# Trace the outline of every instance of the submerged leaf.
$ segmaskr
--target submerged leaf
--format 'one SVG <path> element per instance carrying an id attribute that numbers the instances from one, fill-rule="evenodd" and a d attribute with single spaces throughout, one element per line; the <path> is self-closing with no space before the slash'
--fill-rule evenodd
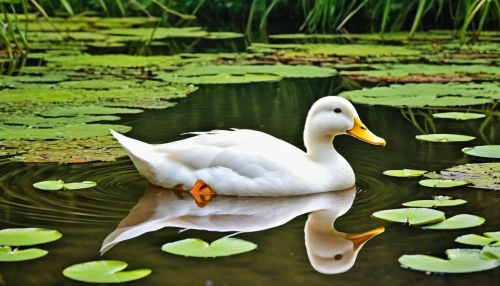
<path id="1" fill-rule="evenodd" d="M 429 171 L 421 170 L 404 169 L 402 170 L 388 170 L 383 172 L 384 175 L 395 177 L 418 177 L 428 172 Z"/>
<path id="2" fill-rule="evenodd" d="M 428 135 L 418 135 L 417 134 L 416 139 L 424 141 L 437 142 L 463 142 L 470 141 L 475 139 L 475 137 L 463 135 L 455 134 L 430 134 Z"/>
<path id="3" fill-rule="evenodd" d="M 464 180 L 447 180 L 428 179 L 419 181 L 419 184 L 426 187 L 443 188 L 448 188 L 466 185 L 467 184 L 469 184 L 469 182 Z"/>
<path id="4" fill-rule="evenodd" d="M 482 271 L 492 269 L 500 265 L 500 261 L 482 259 L 480 256 L 480 250 L 470 249 L 448 249 L 446 252 L 448 260 L 426 255 L 403 255 L 397 260 L 405 267 L 415 270 L 438 273 L 466 273 Z"/>
<path id="5" fill-rule="evenodd" d="M 223 238 L 213 242 L 210 244 L 200 239 L 187 239 L 162 245 L 162 250 L 169 253 L 190 257 L 204 257 L 202 258 L 228 256 L 251 251 L 256 249 L 257 245 L 253 243 L 239 239 L 231 238 Z"/>
<path id="6" fill-rule="evenodd" d="M 462 151 L 463 152 L 469 155 L 481 157 L 492 158 L 500 158 L 500 145 L 484 145 L 486 146 L 481 146 L 469 147 L 463 148 Z"/>
<path id="7" fill-rule="evenodd" d="M 484 218 L 472 215 L 466 214 L 457 215 L 435 224 L 422 226 L 422 228 L 427 229 L 460 229 L 474 227 L 481 225 L 485 222 Z"/>
<path id="8" fill-rule="evenodd" d="M 56 180 L 51 180 L 53 181 L 45 181 L 34 183 L 33 186 L 34 187 L 41 190 L 51 191 L 55 191 L 63 189 L 64 185 L 64 181 L 60 180 L 54 181 Z"/>
<path id="9" fill-rule="evenodd" d="M 483 114 L 477 113 L 454 112 L 446 112 L 444 113 L 437 113 L 433 114 L 433 117 L 438 118 L 442 118 L 460 120 L 466 120 L 483 118 L 487 115 Z"/>
<path id="10" fill-rule="evenodd" d="M 64 269 L 63 274 L 65 277 L 82 282 L 97 283 L 120 283 L 137 280 L 148 276 L 152 271 L 149 269 L 138 269 L 130 271 L 123 271 L 128 265 L 124 261 L 104 260 L 99 261 L 94 261 L 73 265 Z"/>
<path id="11" fill-rule="evenodd" d="M 379 211 L 372 214 L 372 216 L 380 219 L 389 221 L 394 222 L 407 223 L 410 225 L 420 225 L 432 223 L 441 221 L 445 219 L 445 216 L 443 212 L 437 210 L 420 208 L 404 208 L 400 209 L 395 209 Z"/>
<path id="12" fill-rule="evenodd" d="M 11 229 L 6 229 L 0 230 L 0 245 L 5 246 L 27 246 L 48 243 L 59 239 L 63 236 L 61 233 L 55 230 L 46 229 L 38 228 L 13 228 Z"/>
<path id="13" fill-rule="evenodd" d="M 30 260 L 39 258 L 44 256 L 48 254 L 48 251 L 40 249 L 34 248 L 22 250 L 17 250 L 16 248 L 13 252 L 10 246 L 6 246 L 4 247 L 0 247 L 0 262 L 13 262 Z"/>

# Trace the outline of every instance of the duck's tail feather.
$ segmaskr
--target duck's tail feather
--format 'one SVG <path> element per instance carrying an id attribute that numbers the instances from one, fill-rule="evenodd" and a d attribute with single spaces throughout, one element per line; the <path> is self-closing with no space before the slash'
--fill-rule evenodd
<path id="1" fill-rule="evenodd" d="M 153 145 L 136 140 L 125 136 L 115 131 L 110 129 L 111 134 L 113 135 L 122 146 L 128 154 L 140 174 L 146 178 L 155 185 L 157 179 L 154 171 L 156 163 L 160 159 L 157 153 L 153 151 Z"/>

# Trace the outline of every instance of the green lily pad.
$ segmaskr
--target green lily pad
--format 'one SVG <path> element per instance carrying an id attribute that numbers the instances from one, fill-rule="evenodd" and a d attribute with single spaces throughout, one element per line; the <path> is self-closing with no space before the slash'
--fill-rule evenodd
<path id="1" fill-rule="evenodd" d="M 426 187 L 441 188 L 448 188 L 466 185 L 467 184 L 469 184 L 469 182 L 464 180 L 445 180 L 429 179 L 425 179 L 427 180 L 423 180 L 419 181 L 419 184 Z"/>
<path id="2" fill-rule="evenodd" d="M 466 214 L 457 215 L 435 224 L 422 226 L 422 228 L 427 229 L 460 229 L 474 227 L 481 225 L 485 222 L 484 218 L 472 215 Z"/>
<path id="3" fill-rule="evenodd" d="M 433 200 L 419 200 L 403 203 L 403 206 L 410 207 L 439 207 L 454 206 L 461 205 L 467 203 L 467 201 L 460 199 L 435 199 Z"/>
<path id="4" fill-rule="evenodd" d="M 395 177 L 418 177 L 428 172 L 429 171 L 420 170 L 404 169 L 402 170 L 388 170 L 383 172 L 384 175 Z"/>
<path id="5" fill-rule="evenodd" d="M 205 31 L 200 27 L 183 27 L 179 28 L 173 27 L 159 27 L 157 28 L 115 28 L 106 30 L 102 30 L 101 33 L 112 35 L 120 35 L 135 36 L 140 37 L 144 39 L 153 39 L 155 40 L 171 38 L 201 38 L 207 36 L 209 33 Z"/>
<path id="6" fill-rule="evenodd" d="M 500 261 L 500 247 L 498 246 L 485 246 L 481 251 L 480 256 L 482 259 L 489 260 L 493 260 Z"/>
<path id="7" fill-rule="evenodd" d="M 181 57 L 177 55 L 171 56 L 148 56 L 150 57 L 143 56 L 121 55 L 97 55 L 81 54 L 83 55 L 71 56 L 66 56 L 52 57 L 45 59 L 48 63 L 49 66 L 72 67 L 90 66 L 111 67 L 144 67 L 149 66 L 170 67 L 182 62 Z"/>
<path id="8" fill-rule="evenodd" d="M 212 257 L 220 257 L 233 255 L 251 251 L 257 248 L 257 245 L 253 243 L 239 239 L 231 238 L 223 238 L 213 242 L 210 244 L 200 239 L 187 239 L 162 245 L 162 250 L 169 253 L 179 255 L 190 257 L 201 257 L 205 258 Z"/>
<path id="9" fill-rule="evenodd" d="M 123 271 L 128 265 L 124 261 L 104 260 L 99 261 L 94 261 L 73 265 L 64 269 L 62 273 L 66 277 L 78 281 L 92 283 L 120 283 L 138 280 L 147 276 L 152 272 L 151 269 L 138 269 L 130 271 Z"/>
<path id="10" fill-rule="evenodd" d="M 5 124 L 20 125 L 24 125 L 33 127 L 38 128 L 42 128 L 55 127 L 74 124 L 88 123 L 102 121 L 113 121 L 120 120 L 120 117 L 114 116 L 99 116 L 79 115 L 81 116 L 72 117 L 48 118 L 32 116 L 20 117 L 12 117 L 6 118 L 4 122 Z"/>
<path id="11" fill-rule="evenodd" d="M 500 190 L 500 163 L 483 163 L 481 164 L 468 164 L 456 166 L 442 171 L 440 174 L 434 174 L 435 177 L 439 179 L 456 180 L 463 180 L 471 182 L 470 188 L 471 187 L 495 190 Z"/>
<path id="12" fill-rule="evenodd" d="M 56 180 L 51 180 L 53 181 L 45 181 L 34 183 L 33 186 L 34 187 L 41 190 L 51 191 L 55 191 L 60 190 L 64 188 L 64 181 L 60 180 L 54 181 Z"/>
<path id="13" fill-rule="evenodd" d="M 489 245 L 496 246 L 500 246 L 500 231 L 496 232 L 490 232 L 484 233 L 484 236 L 473 234 L 469 234 L 460 236 L 456 238 L 455 242 L 471 245 L 475 245 L 484 246 Z"/>
<path id="14" fill-rule="evenodd" d="M 446 251 L 448 260 L 426 255 L 403 255 L 398 260 L 403 267 L 421 271 L 437 273 L 466 273 L 482 271 L 492 269 L 500 265 L 500 261 L 492 260 L 485 260 L 480 257 L 480 250 L 472 249 L 450 249 Z"/>
<path id="15" fill-rule="evenodd" d="M 0 139 L 24 139 L 33 140 L 56 139 L 79 139 L 97 136 L 109 135 L 109 129 L 112 129 L 122 133 L 125 133 L 131 130 L 129 126 L 105 124 L 78 124 L 76 125 L 68 125 L 60 127 L 40 129 L 6 125 L 0 125 Z"/>
<path id="16" fill-rule="evenodd" d="M 408 107 L 420 107 L 431 106 L 435 107 L 446 106 L 465 106 L 490 103 L 494 99 L 500 99 L 500 84 L 484 82 L 480 84 L 474 83 L 449 83 L 445 84 L 435 83 L 407 84 L 402 85 L 394 84 L 387 87 L 363 88 L 365 89 L 348 91 L 340 93 L 339 95 L 356 103 L 375 105 L 383 105 L 397 107 L 407 106 Z"/>
<path id="17" fill-rule="evenodd" d="M 192 77 L 188 77 L 176 76 L 172 74 L 168 73 L 159 73 L 158 78 L 164 81 L 173 83 L 177 83 L 204 84 L 239 84 L 257 82 L 273 82 L 278 81 L 282 79 L 282 77 L 276 75 L 262 74 L 256 74 L 234 75 L 227 74 L 209 75 Z"/>
<path id="18" fill-rule="evenodd" d="M 93 90 L 108 89 L 119 89 L 135 87 L 140 85 L 139 81 L 131 80 L 109 79 L 95 79 L 91 80 L 73 81 L 69 81 L 63 82 L 58 84 L 59 87 L 77 89 L 89 89 Z"/>
<path id="19" fill-rule="evenodd" d="M 68 116 L 91 115 L 97 114 L 101 115 L 108 114 L 136 114 L 144 111 L 139 109 L 121 108 L 100 106 L 88 106 L 68 107 L 58 106 L 53 108 L 46 111 L 39 113 L 44 116 L 53 117 Z"/>
<path id="20" fill-rule="evenodd" d="M 97 183 L 92 181 L 82 181 L 84 182 L 72 183 L 65 183 L 64 185 L 64 189 L 69 190 L 77 190 L 82 189 L 91 188 L 97 185 Z"/>
<path id="21" fill-rule="evenodd" d="M 380 219 L 392 222 L 408 223 L 410 225 L 420 225 L 432 223 L 441 221 L 445 219 L 444 213 L 440 211 L 431 209 L 415 208 L 403 208 L 401 209 L 396 209 L 384 210 L 373 213 L 372 216 Z"/>
<path id="22" fill-rule="evenodd" d="M 475 139 L 475 137 L 463 135 L 455 134 L 429 134 L 427 135 L 418 135 L 417 134 L 416 139 L 423 141 L 436 142 L 463 142 L 470 141 Z"/>
<path id="23" fill-rule="evenodd" d="M 31 249 L 19 250 L 15 249 L 13 252 L 10 246 L 6 246 L 4 247 L 0 247 L 0 262 L 13 262 L 31 260 L 39 258 L 44 256 L 48 254 L 48 251 L 40 249 L 32 248 Z"/>
<path id="24" fill-rule="evenodd" d="M 63 236 L 61 233 L 55 230 L 46 229 L 38 228 L 13 228 L 11 229 L 6 229 L 0 230 L 0 245 L 7 246 L 27 246 L 48 243 L 59 239 Z"/>
<path id="25" fill-rule="evenodd" d="M 483 118 L 487 115 L 483 114 L 477 113 L 454 112 L 446 112 L 444 113 L 437 113 L 433 114 L 433 117 L 438 118 L 452 119 L 459 120 L 466 120 Z"/>
<path id="26" fill-rule="evenodd" d="M 462 153 L 463 152 L 469 155 L 481 157 L 492 158 L 500 158 L 500 145 L 484 145 L 486 146 L 481 146 L 467 147 L 462 149 Z"/>

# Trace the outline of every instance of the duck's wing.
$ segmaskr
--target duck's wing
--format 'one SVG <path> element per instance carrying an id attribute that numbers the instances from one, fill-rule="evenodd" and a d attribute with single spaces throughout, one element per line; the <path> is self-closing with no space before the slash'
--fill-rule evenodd
<path id="1" fill-rule="evenodd" d="M 195 132 L 183 133 L 189 135 L 198 135 L 193 137 L 157 146 L 160 149 L 164 149 L 175 148 L 180 146 L 197 145 L 210 146 L 224 148 L 240 145 L 270 142 L 283 141 L 266 133 L 258 131 L 245 129 L 233 129 L 229 130 L 215 130 L 207 132 Z"/>

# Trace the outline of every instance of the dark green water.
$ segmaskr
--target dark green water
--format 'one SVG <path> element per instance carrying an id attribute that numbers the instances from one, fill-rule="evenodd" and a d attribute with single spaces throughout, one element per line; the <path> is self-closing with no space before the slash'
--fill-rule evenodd
<path id="1" fill-rule="evenodd" d="M 340 136 L 334 140 L 335 147 L 351 164 L 356 174 L 358 190 L 352 208 L 335 222 L 336 230 L 344 232 L 359 232 L 386 225 L 386 231 L 368 242 L 361 250 L 353 267 L 346 274 L 324 275 L 315 271 L 309 263 L 304 242 L 304 225 L 308 215 L 302 215 L 279 227 L 257 232 L 240 234 L 236 237 L 257 243 L 258 250 L 241 255 L 215 259 L 197 259 L 170 255 L 159 250 L 164 243 L 194 237 L 212 241 L 229 234 L 194 230 L 179 233 L 177 228 L 167 228 L 120 243 L 101 257 L 99 251 L 104 238 L 111 233 L 143 195 L 147 184 L 127 158 L 111 163 L 82 164 L 61 166 L 56 164 L 37 165 L 0 161 L 0 229 L 15 227 L 41 227 L 57 229 L 65 235 L 60 240 L 40 247 L 50 251 L 46 257 L 31 261 L 15 263 L 0 263 L 0 285 L 85 285 L 66 279 L 60 272 L 69 265 L 98 259 L 113 259 L 127 261 L 130 269 L 147 267 L 154 271 L 147 278 L 127 285 L 422 285 L 464 285 L 479 284 L 496 285 L 500 283 L 500 268 L 480 273 L 449 275 L 430 275 L 401 268 L 397 260 L 402 254 L 426 254 L 444 257 L 445 249 L 469 247 L 453 242 L 458 235 L 500 230 L 499 211 L 500 193 L 463 187 L 445 191 L 418 186 L 418 179 L 401 179 L 382 176 L 383 170 L 408 168 L 430 170 L 439 170 L 459 164 L 492 161 L 465 155 L 459 150 L 467 146 L 500 143 L 498 115 L 479 132 L 482 119 L 463 122 L 444 120 L 434 120 L 436 133 L 456 133 L 477 136 L 475 141 L 463 143 L 430 143 L 417 141 L 414 136 L 422 133 L 413 123 L 405 119 L 400 109 L 356 106 L 363 122 L 376 134 L 387 140 L 387 147 L 372 146 L 348 136 Z M 317 98 L 328 95 L 332 89 L 329 80 L 300 80 L 269 84 L 206 86 L 185 99 L 178 100 L 178 105 L 170 109 L 147 111 L 141 114 L 125 117 L 124 124 L 134 127 L 128 136 L 151 143 L 167 142 L 185 138 L 180 133 L 237 127 L 263 131 L 303 148 L 302 139 L 303 124 L 309 107 Z M 442 209 L 448 217 L 461 213 L 478 215 L 486 218 L 486 224 L 470 229 L 445 231 L 427 230 L 394 224 L 386 224 L 371 218 L 372 213 L 379 210 L 399 207 L 401 203 L 417 199 L 427 199 L 435 195 L 446 195 L 468 200 L 466 205 Z M 93 180 L 99 182 L 95 189 L 72 192 L 50 193 L 36 190 L 31 186 L 35 182 L 49 179 L 63 179 L 67 181 Z M 415 115 L 421 128 L 425 128 L 423 116 Z"/>

